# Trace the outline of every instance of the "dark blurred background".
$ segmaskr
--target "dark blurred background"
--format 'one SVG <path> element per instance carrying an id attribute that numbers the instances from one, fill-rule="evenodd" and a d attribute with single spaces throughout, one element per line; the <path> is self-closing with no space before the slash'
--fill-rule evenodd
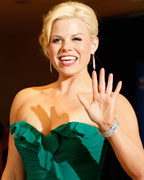
<path id="1" fill-rule="evenodd" d="M 1 143 L 0 144 L 2 155 L 2 161 L 0 158 L 0 162 L 4 167 L 7 153 L 7 145 L 2 142 L 7 142 L 7 134 L 10 109 L 13 99 L 17 92 L 24 88 L 32 86 L 41 86 L 52 82 L 57 79 L 57 72 L 50 73 L 49 68 L 49 63 L 43 55 L 39 44 L 38 39 L 42 26 L 42 18 L 52 6 L 63 1 L 57 0 L 50 1 L 48 0 L 0 0 L 0 81 L 1 85 L 0 92 L 0 122 L 3 129 L 3 133 L 0 138 Z M 137 93 L 137 63 L 144 61 L 144 52 L 143 48 L 144 40 L 144 0 L 87 0 L 80 1 L 89 5 L 95 10 L 99 20 L 99 34 L 100 44 L 96 54 L 97 71 L 101 67 L 105 67 L 107 74 L 111 72 L 114 73 L 114 86 L 121 79 L 123 83 L 123 87 L 121 92 L 131 103 L 137 113 L 136 95 Z M 123 171 L 116 158 L 110 146 L 109 149 L 105 165 L 103 179 L 130 179 Z"/>

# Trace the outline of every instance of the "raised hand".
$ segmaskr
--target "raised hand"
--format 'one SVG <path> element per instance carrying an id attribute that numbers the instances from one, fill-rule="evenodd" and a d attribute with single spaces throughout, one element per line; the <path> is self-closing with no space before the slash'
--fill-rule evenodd
<path id="1" fill-rule="evenodd" d="M 97 124 L 99 128 L 100 131 L 105 131 L 109 129 L 111 127 L 115 120 L 115 110 L 116 100 L 122 86 L 121 80 L 120 83 L 119 81 L 114 91 L 112 91 L 113 87 L 113 74 L 109 74 L 108 79 L 107 85 L 106 87 L 105 78 L 105 71 L 103 67 L 100 71 L 99 78 L 99 83 L 98 83 L 96 71 L 93 71 L 92 76 L 92 86 L 93 92 L 91 97 L 90 94 L 78 94 L 78 98 L 88 114 L 91 120 Z"/>

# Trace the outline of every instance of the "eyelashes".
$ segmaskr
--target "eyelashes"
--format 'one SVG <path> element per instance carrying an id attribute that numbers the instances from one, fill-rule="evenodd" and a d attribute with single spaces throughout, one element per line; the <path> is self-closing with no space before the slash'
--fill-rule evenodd
<path id="1" fill-rule="evenodd" d="M 80 41 L 82 41 L 82 38 L 76 37 L 74 38 L 73 39 L 73 40 Z"/>
<path id="2" fill-rule="evenodd" d="M 52 41 L 52 43 L 59 43 L 63 41 L 61 38 L 54 38 Z M 73 39 L 72 37 L 72 41 L 82 41 L 82 38 L 78 37 L 74 37 Z"/>
<path id="3" fill-rule="evenodd" d="M 51 41 L 54 43 L 56 43 L 61 42 L 61 39 L 57 38 L 56 38 Z"/>

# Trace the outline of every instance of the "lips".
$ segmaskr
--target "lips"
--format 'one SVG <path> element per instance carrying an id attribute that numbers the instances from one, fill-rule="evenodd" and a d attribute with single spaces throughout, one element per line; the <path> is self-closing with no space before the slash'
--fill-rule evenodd
<path id="1" fill-rule="evenodd" d="M 72 55 L 62 55 L 64 56 L 60 56 L 59 59 L 61 64 L 65 66 L 73 65 L 76 61 L 78 58 L 76 56 Z"/>
<path id="2" fill-rule="evenodd" d="M 61 61 L 67 61 L 72 60 L 76 60 L 78 58 L 75 56 L 70 55 L 66 55 L 64 56 L 60 56 L 59 59 Z"/>

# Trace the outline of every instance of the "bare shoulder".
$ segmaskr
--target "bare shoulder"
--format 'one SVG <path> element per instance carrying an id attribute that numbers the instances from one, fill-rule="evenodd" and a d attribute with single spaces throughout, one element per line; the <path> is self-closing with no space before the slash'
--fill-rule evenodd
<path id="1" fill-rule="evenodd" d="M 14 139 L 14 134 L 13 136 L 10 132 L 9 136 L 9 140 L 8 151 L 7 161 L 4 172 L 3 173 L 2 179 L 25 179 L 25 174 L 24 167 L 22 161 L 22 159 L 15 146 Z M 32 89 L 31 88 L 27 88 L 18 92 L 15 97 L 12 104 L 10 115 L 10 124 L 15 123 L 17 120 L 17 113 L 22 104 L 26 101 L 26 99 L 34 93 Z"/>
<path id="2" fill-rule="evenodd" d="M 30 114 L 29 108 L 30 104 L 36 103 L 37 100 L 37 104 L 40 100 L 40 96 L 46 92 L 46 91 L 48 92 L 50 88 L 51 90 L 54 85 L 55 84 L 48 84 L 50 85 L 35 87 L 31 87 L 23 89 L 17 93 L 14 99 L 11 107 L 10 118 L 10 124 L 17 122 L 20 120 L 24 119 L 24 115 L 26 119 L 26 114 L 27 116 L 28 118 L 29 116 L 29 112 Z M 24 109 L 23 114 L 23 115 L 20 113 L 22 109 Z"/>
<path id="3" fill-rule="evenodd" d="M 132 106 L 126 97 L 121 94 L 119 94 L 116 102 L 116 114 L 119 116 L 127 117 L 131 117 L 132 121 L 134 119 L 136 119 L 136 115 L 134 110 Z"/>
<path id="4" fill-rule="evenodd" d="M 34 91 L 32 87 L 28 88 L 26 88 L 19 91 L 16 95 L 13 102 L 15 105 L 20 105 L 22 103 L 24 103 L 22 102 L 26 100 L 26 99 L 34 94 Z"/>
<path id="5" fill-rule="evenodd" d="M 120 94 L 119 94 L 117 99 L 116 106 L 116 118 L 119 120 L 121 128 L 125 133 L 130 138 L 136 143 L 140 146 L 142 146 L 139 134 L 138 122 L 135 111 L 131 104 L 130 103 L 127 98 Z"/>
<path id="6" fill-rule="evenodd" d="M 10 124 L 17 122 L 17 118 L 16 120 L 17 115 L 16 115 L 20 107 L 26 102 L 28 98 L 32 96 L 34 94 L 34 90 L 31 88 L 27 88 L 23 89 L 18 92 L 14 98 L 13 102 L 12 103 L 10 115 Z"/>

